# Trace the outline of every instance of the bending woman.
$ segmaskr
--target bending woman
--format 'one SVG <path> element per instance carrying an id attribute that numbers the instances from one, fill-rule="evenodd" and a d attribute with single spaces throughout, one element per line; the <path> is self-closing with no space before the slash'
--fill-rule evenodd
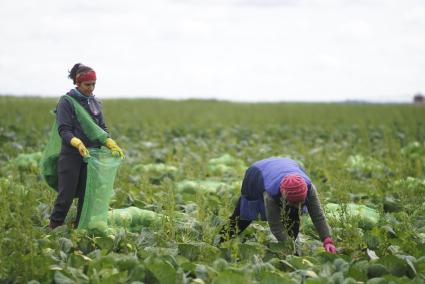
<path id="1" fill-rule="evenodd" d="M 277 157 L 273 157 L 255 162 L 252 166 L 247 169 L 242 183 L 241 194 L 235 209 L 228 222 L 220 231 L 220 242 L 223 242 L 242 232 L 255 220 L 260 216 L 262 220 L 267 220 L 271 231 L 278 241 L 284 243 L 297 238 L 300 226 L 300 211 L 305 205 L 326 251 L 332 253 L 336 253 L 336 248 L 331 237 L 330 228 L 325 217 L 318 195 L 317 191 L 310 179 L 302 167 L 295 161 L 289 158 Z"/>

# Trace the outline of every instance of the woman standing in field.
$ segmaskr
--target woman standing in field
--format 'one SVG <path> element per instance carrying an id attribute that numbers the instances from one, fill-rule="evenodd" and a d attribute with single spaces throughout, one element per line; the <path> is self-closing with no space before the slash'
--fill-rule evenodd
<path id="1" fill-rule="evenodd" d="M 220 243 L 235 236 L 236 233 L 240 233 L 246 229 L 252 221 L 257 219 L 259 214 L 262 220 L 267 220 L 271 231 L 279 242 L 288 242 L 290 238 L 296 239 L 299 232 L 301 207 L 305 205 L 326 251 L 332 253 L 337 253 L 330 234 L 330 230 L 321 206 L 316 189 L 302 167 L 296 162 L 288 158 L 278 158 L 274 157 L 255 162 L 254 164 L 247 169 L 242 183 L 241 194 L 236 207 L 229 219 L 229 223 L 222 228 L 220 232 Z"/>
<path id="2" fill-rule="evenodd" d="M 80 63 L 73 65 L 68 77 L 73 80 L 75 87 L 59 100 L 56 111 L 56 116 L 58 128 L 58 132 L 61 138 L 61 149 L 57 165 L 58 171 L 58 193 L 50 219 L 49 228 L 53 229 L 63 224 L 74 198 L 78 198 L 77 214 L 74 226 L 78 226 L 84 200 L 87 172 L 87 164 L 83 161 L 83 157 L 89 155 L 88 147 L 99 148 L 102 143 L 91 141 L 88 137 L 78 119 L 74 106 L 66 96 L 69 96 L 84 108 L 96 124 L 107 133 L 109 133 L 104 120 L 100 102 L 94 97 L 93 93 L 96 83 L 96 74 L 93 69 Z M 112 154 L 124 157 L 123 151 L 109 136 L 105 141 L 105 146 L 111 150 Z"/>

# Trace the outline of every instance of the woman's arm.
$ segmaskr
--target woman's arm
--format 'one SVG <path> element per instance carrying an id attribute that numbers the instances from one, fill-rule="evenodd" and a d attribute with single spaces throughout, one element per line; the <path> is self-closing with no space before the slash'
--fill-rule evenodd
<path id="1" fill-rule="evenodd" d="M 109 131 L 106 125 L 103 114 L 103 110 L 101 102 L 99 100 L 95 99 L 98 106 L 100 110 L 99 116 L 98 119 L 98 124 L 103 130 L 109 134 Z M 110 137 L 110 135 L 107 136 Z"/>
<path id="2" fill-rule="evenodd" d="M 58 132 L 62 139 L 66 144 L 70 144 L 71 139 L 75 136 L 73 132 L 73 128 L 75 116 L 75 113 L 72 106 L 68 100 L 64 98 L 61 98 L 58 103 L 57 108 L 57 116 L 56 116 L 58 127 Z"/>
<path id="3" fill-rule="evenodd" d="M 330 229 L 325 216 L 319 199 L 317 190 L 314 185 L 312 185 L 310 191 L 308 198 L 307 206 L 310 217 L 318 233 L 321 240 L 323 241 L 326 237 L 330 237 Z"/>
<path id="4" fill-rule="evenodd" d="M 284 229 L 281 213 L 281 209 L 277 203 L 270 195 L 268 192 L 264 191 L 263 196 L 265 205 L 266 213 L 266 217 L 271 231 L 278 241 L 281 242 L 288 241 L 289 237 L 287 233 Z"/>

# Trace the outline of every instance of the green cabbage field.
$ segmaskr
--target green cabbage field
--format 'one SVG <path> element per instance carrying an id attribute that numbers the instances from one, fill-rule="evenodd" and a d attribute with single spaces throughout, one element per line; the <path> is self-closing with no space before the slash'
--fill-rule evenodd
<path id="1" fill-rule="evenodd" d="M 47 224 L 56 194 L 41 178 L 39 163 L 54 117 L 51 113 L 58 99 L 0 97 L 0 283 L 303 283 L 425 283 L 425 108 L 417 105 L 260 103 L 255 104 L 192 100 L 180 101 L 154 100 L 103 100 L 104 114 L 112 136 L 125 151 L 126 157 L 118 171 L 107 224 L 92 224 L 88 230 L 76 230 L 71 227 L 76 214 L 75 205 L 71 208 L 64 226 L 49 231 Z M 255 161 L 272 156 L 287 156 L 299 161 L 305 168 L 317 188 L 330 225 L 337 250 L 337 255 L 326 253 L 308 216 L 303 216 L 300 238 L 296 244 L 302 255 L 294 256 L 291 244 L 279 244 L 270 232 L 266 222 L 256 221 L 237 238 L 218 245 L 217 234 L 234 209 L 246 167 Z"/>

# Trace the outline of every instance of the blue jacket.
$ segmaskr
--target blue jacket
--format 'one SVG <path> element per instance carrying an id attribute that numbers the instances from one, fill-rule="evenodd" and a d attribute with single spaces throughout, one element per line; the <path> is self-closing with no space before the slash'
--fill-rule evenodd
<path id="1" fill-rule="evenodd" d="M 241 192 L 241 204 L 240 215 L 242 220 L 256 220 L 260 214 L 262 220 L 266 220 L 265 209 L 263 197 L 264 191 L 268 192 L 272 198 L 279 199 L 281 195 L 280 192 L 280 183 L 285 176 L 292 174 L 300 175 L 305 181 L 308 188 L 308 192 L 306 202 L 308 202 L 309 193 L 311 188 L 311 181 L 310 179 L 302 167 L 294 160 L 287 158 L 272 157 L 262 160 L 256 162 L 247 169 L 242 185 Z"/>

